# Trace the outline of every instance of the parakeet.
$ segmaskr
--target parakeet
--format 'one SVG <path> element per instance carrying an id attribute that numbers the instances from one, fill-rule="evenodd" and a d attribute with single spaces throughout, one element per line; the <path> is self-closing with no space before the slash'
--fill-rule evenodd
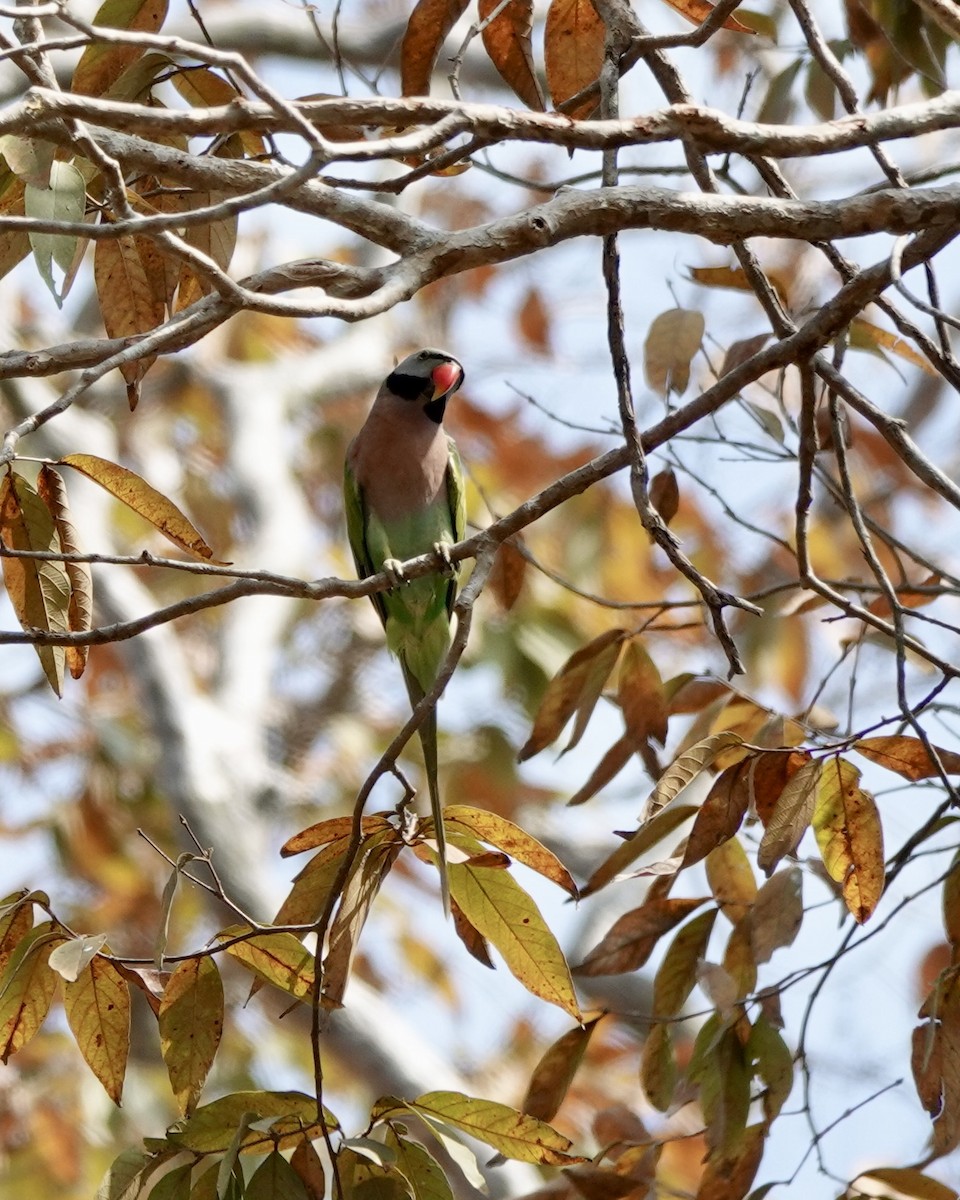
<path id="1" fill-rule="evenodd" d="M 408 356 L 385 378 L 363 427 L 347 449 L 344 489 L 349 541 L 360 579 L 385 569 L 397 575 L 402 561 L 463 539 L 466 521 L 463 471 L 455 443 L 441 428 L 447 402 L 464 380 L 464 369 L 454 357 L 436 349 L 423 349 Z M 399 659 L 411 704 L 415 706 L 434 683 L 451 643 L 451 620 L 458 582 L 452 569 L 448 574 L 424 576 L 370 596 L 384 626 L 388 648 Z M 419 728 L 436 837 L 444 912 L 450 913 L 445 836 L 437 778 L 437 723 L 434 709 Z"/>

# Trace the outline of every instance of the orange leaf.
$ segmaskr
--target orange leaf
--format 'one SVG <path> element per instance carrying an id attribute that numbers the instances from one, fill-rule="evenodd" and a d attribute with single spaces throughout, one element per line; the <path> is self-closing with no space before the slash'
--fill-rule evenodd
<path id="1" fill-rule="evenodd" d="M 667 466 L 653 477 L 650 483 L 649 495 L 650 501 L 664 522 L 668 526 L 678 512 L 680 500 L 679 488 L 675 472 L 671 467 Z"/>
<path id="2" fill-rule="evenodd" d="M 451 30 L 466 8 L 468 0 L 418 0 L 408 21 L 401 43 L 401 93 L 403 97 L 429 94 L 432 75 L 441 48 Z"/>
<path id="3" fill-rule="evenodd" d="M 713 11 L 714 5 L 707 0 L 665 0 L 665 2 L 687 20 L 696 25 L 702 24 Z M 743 24 L 732 15 L 723 22 L 721 27 L 728 30 L 752 34 L 756 31 L 750 27 Z"/>
<path id="4" fill-rule="evenodd" d="M 531 45 L 531 35 L 533 16 L 533 0 L 509 0 L 505 8 L 482 28 L 481 34 L 485 49 L 496 69 L 504 80 L 527 106 L 536 111 L 543 111 L 546 106 L 534 64 Z M 501 0 L 479 0 L 478 11 L 481 22 L 485 22 L 498 6 Z"/>
<path id="5" fill-rule="evenodd" d="M 539 353 L 547 354 L 551 351 L 550 316 L 539 289 L 532 285 L 528 290 L 518 312 L 517 321 L 518 330 L 525 343 Z"/>
<path id="6" fill-rule="evenodd" d="M 603 61 L 606 29 L 591 0 L 552 0 L 546 16 L 544 49 L 547 83 L 554 106 L 559 107 L 582 90 L 598 80 Z M 597 106 L 597 99 L 589 98 L 566 112 L 573 120 L 589 117 Z"/>
<path id="7" fill-rule="evenodd" d="M 77 94 L 104 96 L 130 65 L 144 54 L 143 47 L 127 45 L 111 45 L 94 41 L 84 50 L 74 72 L 70 90 Z M 93 24 L 103 27 L 141 33 L 158 33 L 167 14 L 167 0 L 105 0 L 93 18 Z"/>
<path id="8" fill-rule="evenodd" d="M 856 741 L 852 748 L 871 761 L 912 781 L 935 777 L 939 774 L 924 745 L 919 739 L 902 735 L 863 738 Z M 960 774 L 960 754 L 934 747 L 947 774 Z"/>
<path id="9" fill-rule="evenodd" d="M 493 568 L 488 579 L 488 587 L 503 610 L 508 611 L 515 605 L 522 591 L 526 576 L 528 564 L 526 558 L 519 547 L 523 543 L 519 534 L 502 543 L 498 548 Z"/>

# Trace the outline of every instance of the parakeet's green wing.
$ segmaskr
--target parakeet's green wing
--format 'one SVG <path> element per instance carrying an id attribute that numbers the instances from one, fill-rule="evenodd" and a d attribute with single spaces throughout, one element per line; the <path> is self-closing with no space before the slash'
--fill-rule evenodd
<path id="1" fill-rule="evenodd" d="M 361 580 L 376 572 L 366 543 L 365 532 L 367 521 L 362 491 L 347 460 L 344 470 L 344 503 L 347 522 L 348 537 L 358 576 Z M 386 623 L 386 610 L 382 594 L 378 593 L 369 597 L 376 608 L 382 622 Z"/>
<path id="2" fill-rule="evenodd" d="M 448 437 L 449 457 L 446 479 L 454 542 L 458 542 L 466 536 L 466 491 L 462 465 L 457 448 L 453 440 Z M 454 577 L 449 580 L 447 591 L 447 613 L 452 616 L 458 589 L 458 579 Z"/>

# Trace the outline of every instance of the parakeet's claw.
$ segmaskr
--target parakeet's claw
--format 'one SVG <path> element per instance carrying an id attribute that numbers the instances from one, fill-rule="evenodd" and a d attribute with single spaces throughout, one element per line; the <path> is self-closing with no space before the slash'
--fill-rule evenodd
<path id="1" fill-rule="evenodd" d="M 447 577 L 452 578 L 457 575 L 457 566 L 452 561 L 450 555 L 450 548 L 448 544 L 444 542 L 437 542 L 433 544 L 433 549 L 438 558 L 441 571 Z"/>
<path id="2" fill-rule="evenodd" d="M 396 588 L 406 582 L 402 563 L 399 559 L 387 558 L 382 562 L 382 569 L 388 576 L 392 588 Z"/>

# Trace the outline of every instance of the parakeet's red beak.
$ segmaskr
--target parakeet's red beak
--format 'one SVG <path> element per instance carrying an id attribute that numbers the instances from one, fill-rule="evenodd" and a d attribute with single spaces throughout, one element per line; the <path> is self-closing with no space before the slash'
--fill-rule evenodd
<path id="1" fill-rule="evenodd" d="M 434 384 L 434 400 L 447 394 L 460 383 L 462 371 L 457 364 L 448 362 L 435 367 L 431 373 L 431 377 Z"/>

